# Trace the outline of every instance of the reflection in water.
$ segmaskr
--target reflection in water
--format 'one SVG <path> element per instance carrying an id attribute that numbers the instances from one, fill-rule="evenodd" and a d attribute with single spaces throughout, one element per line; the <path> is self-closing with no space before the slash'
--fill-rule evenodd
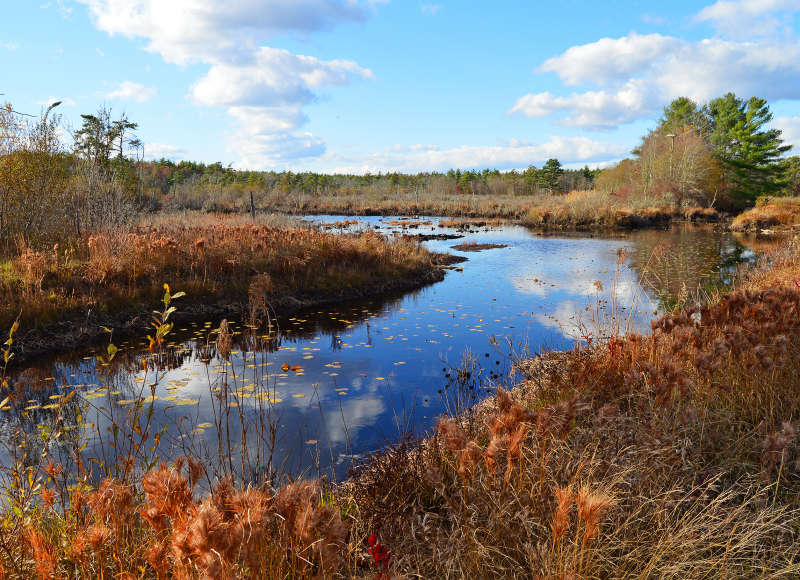
<path id="1" fill-rule="evenodd" d="M 462 272 L 450 271 L 444 281 L 416 292 L 310 311 L 254 328 L 232 322 L 234 345 L 227 360 L 215 351 L 217 321 L 178 325 L 165 352 L 154 356 L 138 341 L 123 343 L 111 364 L 85 353 L 74 353 L 21 372 L 14 379 L 14 387 L 26 403 L 12 411 L 0 411 L 0 438 L 7 448 L 0 462 L 32 462 L 43 450 L 34 434 L 63 424 L 66 435 L 49 444 L 47 452 L 71 468 L 69 457 L 80 455 L 87 470 L 100 477 L 104 465 L 147 465 L 188 453 L 239 478 L 255 480 L 277 473 L 317 472 L 340 476 L 357 457 L 407 432 L 419 434 L 428 429 L 437 415 L 463 407 L 509 375 L 508 349 L 529 348 L 531 352 L 569 347 L 577 338 L 601 335 L 612 318 L 631 330 L 646 331 L 654 312 L 690 289 L 723 282 L 735 265 L 752 254 L 745 241 L 705 228 L 687 226 L 666 231 L 642 231 L 620 236 L 540 236 L 516 226 L 474 229 L 463 233 L 440 227 L 435 219 L 411 232 L 417 234 L 465 233 L 464 239 L 425 241 L 429 248 L 468 256 Z M 403 233 L 402 220 L 387 226 L 388 219 L 363 217 L 355 227 L 377 228 L 392 235 Z M 463 254 L 450 248 L 464 242 L 503 244 L 507 247 Z"/>

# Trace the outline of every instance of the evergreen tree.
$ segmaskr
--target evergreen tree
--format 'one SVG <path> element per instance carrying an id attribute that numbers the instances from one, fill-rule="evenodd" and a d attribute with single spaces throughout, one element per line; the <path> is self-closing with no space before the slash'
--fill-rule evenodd
<path id="1" fill-rule="evenodd" d="M 703 110 L 693 101 L 686 97 L 680 97 L 673 100 L 669 105 L 664 108 L 664 113 L 659 122 L 658 132 L 662 134 L 675 134 L 682 128 L 688 126 L 694 127 L 701 132 L 701 134 L 705 133 L 707 125 L 707 120 Z"/>
<path id="2" fill-rule="evenodd" d="M 559 178 L 564 172 L 560 162 L 554 158 L 550 158 L 538 173 L 538 181 L 540 186 L 551 191 L 551 192 L 557 190 L 559 182 Z"/>
<path id="3" fill-rule="evenodd" d="M 773 117 L 765 100 L 753 96 L 746 102 L 729 92 L 724 96 L 711 101 L 706 108 L 710 123 L 709 140 L 715 154 L 723 164 L 732 196 L 748 203 L 754 201 L 758 196 L 779 191 L 783 186 L 784 166 L 780 156 L 792 147 L 782 143 L 780 130 L 767 128 Z"/>

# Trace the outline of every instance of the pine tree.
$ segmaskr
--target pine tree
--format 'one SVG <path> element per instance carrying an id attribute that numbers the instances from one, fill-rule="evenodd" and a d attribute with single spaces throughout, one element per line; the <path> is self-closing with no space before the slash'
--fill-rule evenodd
<path id="1" fill-rule="evenodd" d="M 733 93 L 729 93 L 710 102 L 706 108 L 710 124 L 709 140 L 716 155 L 724 165 L 731 195 L 747 203 L 753 202 L 758 196 L 779 191 L 783 186 L 783 164 L 781 158 L 782 154 L 790 149 L 791 145 L 783 145 L 780 130 L 767 128 L 773 117 L 765 100 L 753 96 L 746 102 L 738 98 Z"/>
<path id="2" fill-rule="evenodd" d="M 550 158 L 538 173 L 538 180 L 540 186 L 551 191 L 551 192 L 557 190 L 559 182 L 559 178 L 564 172 L 560 162 L 554 158 Z"/>

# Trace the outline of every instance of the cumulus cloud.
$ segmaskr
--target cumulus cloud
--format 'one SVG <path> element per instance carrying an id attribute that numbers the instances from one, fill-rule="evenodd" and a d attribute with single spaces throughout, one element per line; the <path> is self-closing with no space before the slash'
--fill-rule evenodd
<path id="1" fill-rule="evenodd" d="M 208 0 L 78 0 L 87 6 L 97 27 L 107 33 L 145 39 L 147 50 L 160 54 L 165 61 L 182 65 L 200 63 L 208 66 L 208 71 L 190 88 L 190 97 L 198 104 L 226 108 L 236 125 L 229 135 L 228 149 L 240 156 L 238 165 L 256 168 L 270 167 L 288 160 L 318 156 L 325 152 L 324 140 L 300 129 L 308 120 L 301 108 L 316 100 L 318 91 L 326 87 L 345 85 L 355 78 L 374 78 L 370 71 L 349 60 L 323 60 L 264 45 L 275 34 L 289 32 L 307 33 L 332 27 L 341 22 L 363 20 L 377 0 L 270 0 L 229 0 L 225 2 Z"/>
<path id="2" fill-rule="evenodd" d="M 310 133 L 299 130 L 308 120 L 301 107 L 315 100 L 315 90 L 321 87 L 347 84 L 352 77 L 371 78 L 372 73 L 353 62 L 344 60 L 325 61 L 269 47 L 260 47 L 245 61 L 234 64 L 221 63 L 213 65 L 207 74 L 192 87 L 192 98 L 199 103 L 212 106 L 225 106 L 230 116 L 237 121 L 237 127 L 230 137 L 228 150 L 239 156 L 238 166 L 250 168 L 279 166 L 291 160 L 320 156 L 326 151 L 324 141 Z"/>
<path id="3" fill-rule="evenodd" d="M 720 0 L 715 3 L 702 9 L 695 17 L 697 21 L 710 23 L 719 31 L 735 38 L 746 38 L 758 35 L 768 35 L 773 34 L 783 27 L 791 24 L 793 14 L 800 10 L 800 3 L 796 0 Z"/>
<path id="4" fill-rule="evenodd" d="M 658 34 L 640 35 L 634 32 L 625 37 L 615 39 L 604 38 L 592 43 L 571 47 L 561 55 L 548 59 L 537 69 L 542 72 L 554 72 L 568 85 L 579 85 L 589 82 L 601 85 L 627 80 L 631 75 L 639 73 L 653 66 L 653 61 L 661 56 L 667 51 L 674 50 L 681 43 L 678 39 Z"/>
<path id="5" fill-rule="evenodd" d="M 795 153 L 800 149 L 800 116 L 795 116 L 791 117 L 779 117 L 774 119 L 773 124 L 774 126 L 782 131 L 782 138 L 786 144 L 792 145 Z"/>
<path id="6" fill-rule="evenodd" d="M 574 93 L 567 97 L 558 97 L 548 92 L 526 95 L 517 100 L 510 113 L 521 113 L 529 117 L 542 117 L 566 111 L 566 116 L 559 120 L 559 124 L 595 129 L 607 129 L 636 120 L 644 114 L 658 109 L 661 96 L 644 81 L 632 80 L 617 91 L 590 91 L 582 93 Z"/>
<path id="7" fill-rule="evenodd" d="M 157 93 L 156 89 L 152 87 L 147 87 L 139 83 L 128 81 L 123 81 L 113 90 L 106 94 L 106 98 L 113 100 L 135 101 L 139 103 L 143 103 L 152 99 Z"/>
<path id="8" fill-rule="evenodd" d="M 258 45 L 275 34 L 290 31 L 306 33 L 331 27 L 342 21 L 362 20 L 366 15 L 366 6 L 353 0 L 231 0 L 223 2 L 214 0 L 77 0 L 88 7 L 97 27 L 107 33 L 147 39 L 147 50 L 159 53 L 167 62 L 185 64 L 233 57 L 238 52 Z"/>
<path id="9" fill-rule="evenodd" d="M 393 147 L 386 151 L 357 158 L 346 158 L 340 155 L 331 155 L 325 160 L 333 163 L 337 172 L 348 173 L 360 173 L 384 171 L 397 171 L 412 172 L 441 170 L 445 168 L 479 168 L 490 167 L 502 169 L 526 167 L 531 164 L 540 165 L 550 158 L 557 158 L 564 163 L 582 162 L 587 163 L 619 158 L 627 152 L 627 147 L 582 137 L 563 137 L 553 136 L 546 142 L 538 144 L 517 141 L 495 146 L 464 146 L 446 149 L 431 146 Z"/>
<path id="10" fill-rule="evenodd" d="M 145 143 L 144 152 L 146 160 L 147 159 L 155 160 L 164 158 L 173 160 L 184 158 L 186 152 L 183 148 L 173 145 L 154 142 Z"/>
<path id="11" fill-rule="evenodd" d="M 652 118 L 673 98 L 684 96 L 703 102 L 730 91 L 745 96 L 757 95 L 772 100 L 800 98 L 800 41 L 795 34 L 776 35 L 766 38 L 733 39 L 722 36 L 695 41 L 655 34 L 641 35 L 634 33 L 616 39 L 606 38 L 592 43 L 571 47 L 562 54 L 545 61 L 537 70 L 554 73 L 568 86 L 599 87 L 561 96 L 546 92 L 526 94 L 519 98 L 509 111 L 532 117 L 556 116 L 560 124 L 595 129 L 608 129 L 640 119 Z M 728 30 L 734 19 L 763 21 L 800 9 L 800 2 L 784 0 L 737 0 L 719 2 L 702 10 L 695 18 L 712 22 L 722 31 Z"/>
<path id="12" fill-rule="evenodd" d="M 309 103 L 313 98 L 313 90 L 325 86 L 346 84 L 353 75 L 371 79 L 372 73 L 353 62 L 344 60 L 322 61 L 312 57 L 292 54 L 288 51 L 264 46 L 259 48 L 243 62 L 214 64 L 206 75 L 195 84 L 192 90 L 193 97 L 198 103 L 220 106 L 255 106 L 269 103 L 269 107 L 276 107 Z"/>

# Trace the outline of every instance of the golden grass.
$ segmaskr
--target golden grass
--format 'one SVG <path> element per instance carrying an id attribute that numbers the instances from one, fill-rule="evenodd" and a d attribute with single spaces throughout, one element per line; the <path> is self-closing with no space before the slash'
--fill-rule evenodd
<path id="1" fill-rule="evenodd" d="M 102 311 L 117 311 L 158 301 L 164 279 L 188 291 L 194 299 L 218 298 L 241 302 L 255 297 L 268 301 L 286 296 L 344 295 L 352 288 L 365 288 L 394 279 L 413 279 L 432 270 L 432 255 L 419 245 L 407 240 L 389 240 L 375 233 L 341 234 L 327 233 L 307 227 L 279 227 L 250 223 L 238 217 L 226 219 L 204 217 L 191 221 L 161 219 L 125 230 L 95 233 L 77 241 L 73 248 L 62 249 L 56 246 L 51 251 L 35 251 L 20 242 L 18 253 L 10 261 L 9 273 L 0 278 L 0 324 L 7 326 L 21 313 L 28 326 L 57 320 L 68 312 L 91 308 Z"/>
<path id="2" fill-rule="evenodd" d="M 594 190 L 586 190 L 554 195 L 546 194 L 516 196 L 512 195 L 474 195 L 450 193 L 426 193 L 421 195 L 405 192 L 378 194 L 348 193 L 291 200 L 285 196 L 273 196 L 263 201 L 270 210 L 294 214 L 393 215 L 410 215 L 441 216 L 472 223 L 478 218 L 485 220 L 511 220 L 532 227 L 551 229 L 598 229 L 644 227 L 669 223 L 672 218 L 707 219 L 717 213 L 706 208 L 678 211 L 666 200 L 660 196 L 629 198 Z"/>
<path id="3" fill-rule="evenodd" d="M 765 229 L 780 229 L 800 227 L 800 197 L 786 197 L 784 198 L 769 198 L 759 199 L 755 207 L 745 211 L 734 218 L 731 226 L 734 231 L 757 231 Z"/>

